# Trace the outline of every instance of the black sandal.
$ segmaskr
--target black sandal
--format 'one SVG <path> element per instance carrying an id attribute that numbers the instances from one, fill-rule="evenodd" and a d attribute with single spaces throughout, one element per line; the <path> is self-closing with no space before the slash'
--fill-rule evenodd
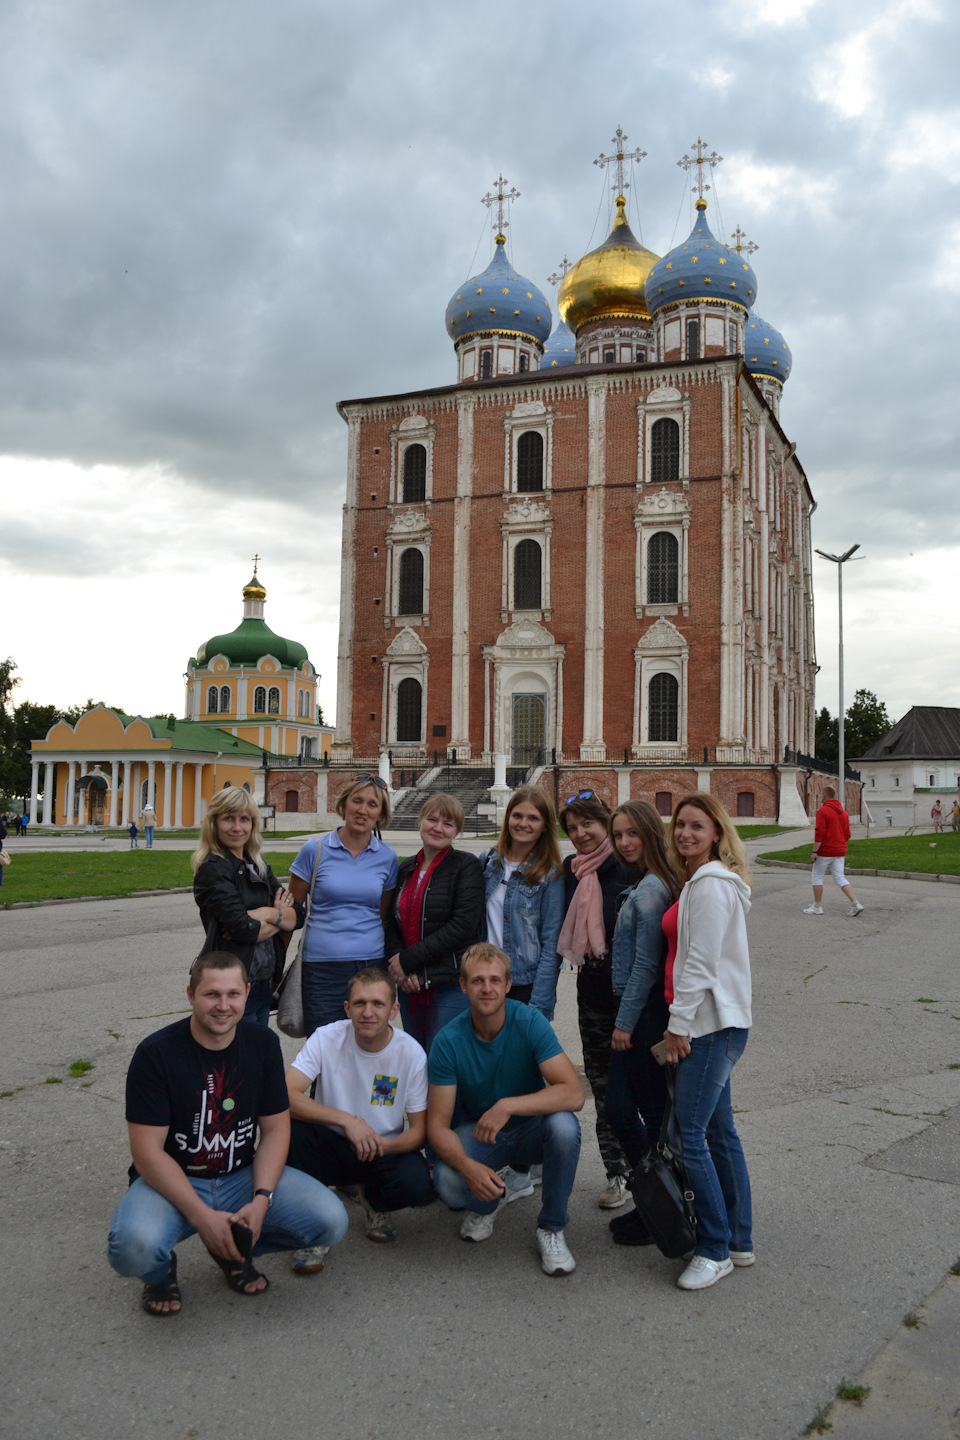
<path id="1" fill-rule="evenodd" d="M 265 1293 L 270 1283 L 266 1276 L 256 1270 L 249 1258 L 236 1262 L 221 1257 L 208 1250 L 211 1257 L 222 1271 L 230 1288 L 236 1293 L 249 1297 L 254 1297 Z M 250 1290 L 245 1287 L 259 1279 L 264 1279 L 264 1284 L 260 1289 Z"/>
<path id="2" fill-rule="evenodd" d="M 177 1280 L 177 1259 L 175 1253 L 171 1253 L 169 1269 L 166 1277 L 157 1284 L 144 1284 L 141 1300 L 141 1306 L 146 1313 L 157 1318 L 169 1318 L 180 1313 L 182 1308 L 182 1299 Z M 153 1307 L 166 1302 L 177 1302 L 177 1310 L 162 1310 Z"/>

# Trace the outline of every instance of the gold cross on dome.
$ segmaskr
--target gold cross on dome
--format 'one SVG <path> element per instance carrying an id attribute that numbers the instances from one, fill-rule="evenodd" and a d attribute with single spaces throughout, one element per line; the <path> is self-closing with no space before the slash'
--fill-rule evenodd
<path id="1" fill-rule="evenodd" d="M 616 168 L 616 179 L 613 188 L 618 196 L 623 196 L 630 183 L 625 180 L 626 166 L 641 162 L 647 153 L 638 146 L 633 152 L 625 151 L 625 144 L 628 138 L 619 125 L 611 142 L 617 147 L 613 155 L 602 154 L 592 162 L 602 169 L 614 164 Z"/>
<path id="2" fill-rule="evenodd" d="M 520 197 L 520 192 L 512 187 L 508 192 L 505 188 L 509 182 L 500 174 L 494 183 L 495 191 L 489 192 L 482 198 L 482 202 L 490 209 L 496 204 L 497 212 L 495 235 L 502 235 L 509 222 L 505 217 L 506 212 L 515 200 Z"/>
<path id="3" fill-rule="evenodd" d="M 708 156 L 705 152 L 706 143 L 699 138 L 695 143 L 696 156 L 691 157 L 688 153 L 676 162 L 678 166 L 686 171 L 696 167 L 696 181 L 690 188 L 698 193 L 698 198 L 702 199 L 705 191 L 711 188 L 705 181 L 704 165 L 714 169 L 724 158 L 715 151 Z"/>
<path id="4" fill-rule="evenodd" d="M 738 254 L 746 253 L 747 255 L 754 253 L 759 247 L 756 243 L 749 241 L 739 225 L 733 233 L 733 245 L 725 247 L 729 250 L 734 248 Z"/>
<path id="5" fill-rule="evenodd" d="M 547 278 L 550 284 L 556 286 L 567 273 L 571 266 L 571 264 L 565 254 L 558 267 L 558 271 Z"/>
<path id="6" fill-rule="evenodd" d="M 258 554 L 256 554 L 252 559 L 254 567 L 254 579 L 257 575 L 257 566 L 260 558 Z"/>

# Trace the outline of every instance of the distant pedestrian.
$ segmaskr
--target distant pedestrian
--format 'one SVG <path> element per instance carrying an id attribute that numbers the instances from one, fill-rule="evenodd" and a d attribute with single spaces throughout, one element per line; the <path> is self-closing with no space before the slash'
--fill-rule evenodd
<path id="1" fill-rule="evenodd" d="M 849 916 L 856 917 L 865 908 L 857 899 L 852 886 L 846 879 L 844 873 L 844 861 L 851 832 L 848 814 L 836 797 L 836 791 L 831 787 L 824 787 L 824 801 L 816 815 L 812 879 L 813 903 L 804 909 L 804 913 L 818 916 L 824 914 L 822 904 L 824 879 L 827 872 L 832 873 L 835 882 L 850 901 Z"/>
<path id="2" fill-rule="evenodd" d="M 15 836 L 19 837 L 21 833 L 21 817 L 18 812 L 14 817 L 13 823 Z"/>
<path id="3" fill-rule="evenodd" d="M 143 806 L 139 817 L 141 825 L 143 826 L 146 838 L 146 848 L 151 850 L 153 843 L 153 836 L 156 823 L 156 814 L 152 805 L 148 803 Z"/>
<path id="4" fill-rule="evenodd" d="M 130 848 L 138 848 L 138 837 L 139 833 L 137 824 L 134 820 L 129 826 Z"/>
<path id="5" fill-rule="evenodd" d="M 21 837 L 26 837 L 28 832 L 29 820 L 29 815 L 25 812 L 20 817 L 20 832 Z"/>
<path id="6" fill-rule="evenodd" d="M 943 815 L 941 803 L 939 799 L 935 801 L 930 813 L 934 827 L 935 833 L 943 833 Z"/>
<path id="7" fill-rule="evenodd" d="M 960 832 L 960 801 L 955 800 L 952 805 L 950 819 L 951 827 L 954 832 Z"/>
<path id="8" fill-rule="evenodd" d="M 3 870 L 6 864 L 9 864 L 9 855 L 4 849 L 4 842 L 7 836 L 7 830 L 5 822 L 5 817 L 0 817 L 0 856 L 3 856 L 0 860 L 0 887 L 2 887 L 3 881 Z"/>

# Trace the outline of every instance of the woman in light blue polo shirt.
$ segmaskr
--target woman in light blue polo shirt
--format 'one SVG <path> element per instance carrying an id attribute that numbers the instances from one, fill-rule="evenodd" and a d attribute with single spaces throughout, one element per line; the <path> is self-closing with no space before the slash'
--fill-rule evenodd
<path id="1" fill-rule="evenodd" d="M 386 785 L 380 776 L 365 774 L 357 777 L 340 796 L 335 807 L 344 824 L 320 839 L 312 838 L 302 847 L 291 868 L 290 892 L 300 903 L 306 899 L 316 869 L 302 952 L 302 995 L 307 1036 L 318 1027 L 343 1019 L 349 979 L 367 965 L 384 965 L 384 920 L 397 882 L 398 860 L 394 849 L 376 837 L 374 829 L 389 822 L 391 811 Z"/>

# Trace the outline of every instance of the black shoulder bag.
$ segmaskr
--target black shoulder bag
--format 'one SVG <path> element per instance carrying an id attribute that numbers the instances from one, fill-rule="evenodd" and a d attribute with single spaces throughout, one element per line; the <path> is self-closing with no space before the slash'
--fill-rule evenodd
<path id="1" fill-rule="evenodd" d="M 696 1219 L 694 1209 L 694 1195 L 683 1161 L 682 1141 L 678 1128 L 676 1132 L 677 1154 L 670 1148 L 669 1125 L 674 1103 L 674 1067 L 665 1066 L 665 1078 L 668 1098 L 657 1144 L 649 1149 L 634 1168 L 628 1181 L 637 1209 L 661 1253 L 670 1258 L 681 1258 L 696 1247 Z"/>

